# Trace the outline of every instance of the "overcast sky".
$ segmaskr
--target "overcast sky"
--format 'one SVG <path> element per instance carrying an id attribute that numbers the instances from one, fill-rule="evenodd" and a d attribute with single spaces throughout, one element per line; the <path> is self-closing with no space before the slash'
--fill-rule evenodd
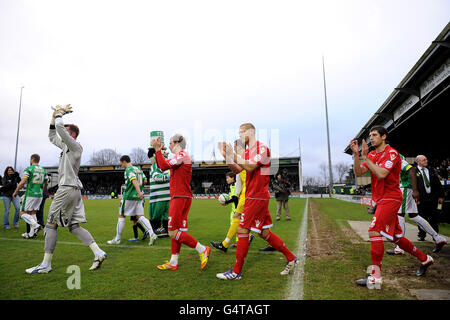
<path id="1" fill-rule="evenodd" d="M 188 136 L 188 150 L 196 160 L 210 160 L 215 142 L 224 139 L 235 139 L 240 123 L 251 122 L 257 127 L 259 139 L 272 146 L 274 156 L 297 156 L 299 138 L 303 159 L 303 171 L 306 176 L 319 175 L 319 164 L 327 161 L 327 148 L 322 70 L 322 52 L 325 56 L 332 162 L 352 162 L 351 157 L 343 153 L 346 146 L 412 67 L 448 22 L 450 7 L 449 0 L 365 1 L 261 1 L 190 1 L 86 1 L 0 0 L 0 174 L 7 165 L 13 165 L 16 139 L 20 88 L 24 84 L 18 155 L 18 169 L 27 166 L 31 153 L 40 153 L 42 166 L 50 166 L 58 164 L 59 151 L 47 139 L 52 105 L 71 103 L 75 113 L 65 116 L 63 121 L 75 123 L 80 127 L 79 140 L 84 149 L 82 163 L 87 164 L 93 152 L 109 147 L 124 155 L 136 147 L 148 148 L 150 130 L 163 130 L 167 141 L 173 133 L 180 132 Z"/>

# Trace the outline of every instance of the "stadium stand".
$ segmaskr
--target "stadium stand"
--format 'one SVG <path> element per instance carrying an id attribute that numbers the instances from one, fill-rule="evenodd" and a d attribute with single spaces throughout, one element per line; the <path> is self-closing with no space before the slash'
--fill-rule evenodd
<path id="1" fill-rule="evenodd" d="M 450 25 L 449 22 L 408 73 L 393 90 L 387 99 L 362 128 L 354 138 L 360 141 L 364 138 L 370 147 L 370 142 L 368 138 L 370 128 L 376 125 L 383 125 L 388 131 L 388 143 L 400 152 L 412 165 L 416 156 L 420 154 L 426 155 L 429 160 L 429 167 L 436 171 L 440 178 L 445 190 L 445 202 L 443 206 L 443 214 L 450 223 L 450 192 L 449 167 L 450 145 L 447 141 L 448 133 L 448 119 L 447 115 L 450 98 Z M 357 178 L 357 186 L 367 185 L 370 181 L 370 176 Z M 351 150 L 348 146 L 343 152 L 352 155 Z"/>

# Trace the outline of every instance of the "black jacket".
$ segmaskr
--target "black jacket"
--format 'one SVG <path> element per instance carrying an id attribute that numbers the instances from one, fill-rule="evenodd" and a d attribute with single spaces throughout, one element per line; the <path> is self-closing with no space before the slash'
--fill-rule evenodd
<path id="1" fill-rule="evenodd" d="M 289 189 L 291 188 L 291 184 L 288 180 L 284 179 L 279 180 L 275 179 L 272 185 L 272 187 L 275 192 L 275 196 L 276 200 L 280 201 L 284 201 L 288 200 L 289 196 L 291 193 Z"/>
<path id="2" fill-rule="evenodd" d="M 437 201 L 439 197 L 444 197 L 444 191 L 438 176 L 432 169 L 428 168 L 429 176 L 429 181 L 431 190 L 430 194 L 427 193 L 423 176 L 421 172 L 418 167 L 415 167 L 416 171 L 417 179 L 417 185 L 420 196 L 420 202 L 427 201 Z"/>
<path id="3" fill-rule="evenodd" d="M 4 176 L 2 179 L 2 186 L 0 190 L 1 194 L 7 197 L 11 197 L 15 190 L 18 184 L 21 180 L 19 175 L 16 171 L 12 176 Z"/>

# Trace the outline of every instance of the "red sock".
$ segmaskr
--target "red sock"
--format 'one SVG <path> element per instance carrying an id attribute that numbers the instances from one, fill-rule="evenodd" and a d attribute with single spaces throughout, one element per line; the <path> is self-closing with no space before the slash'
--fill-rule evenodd
<path id="1" fill-rule="evenodd" d="M 244 240 L 242 241 L 237 241 L 236 256 L 236 262 L 234 268 L 233 266 L 233 271 L 238 274 L 241 273 L 242 269 L 246 256 L 248 252 L 249 244 L 248 237 L 249 239 L 249 234 L 243 233 L 238 233 L 237 235 L 239 240 Z"/>
<path id="2" fill-rule="evenodd" d="M 381 269 L 383 254 L 384 256 L 384 245 L 383 240 L 381 235 L 376 235 L 378 236 L 369 236 L 371 244 L 371 252 L 370 250 L 371 257 L 371 261 L 372 265 L 376 265 L 377 266 Z"/>
<path id="3" fill-rule="evenodd" d="M 185 232 L 179 231 L 176 236 L 175 239 L 182 244 L 184 244 L 192 248 L 195 248 L 197 244 L 197 240 L 187 233 Z"/>
<path id="4" fill-rule="evenodd" d="M 422 262 L 426 261 L 427 257 L 428 256 L 414 246 L 407 238 L 403 237 L 394 242 L 400 247 L 400 248 L 412 255 L 418 258 L 420 262 Z"/>
<path id="5" fill-rule="evenodd" d="M 174 239 L 171 239 L 171 254 L 179 254 L 180 252 L 181 247 L 181 243 L 178 241 Z"/>
<path id="6" fill-rule="evenodd" d="M 265 239 L 271 247 L 284 254 L 284 255 L 288 261 L 292 261 L 295 259 L 295 255 L 287 248 L 282 239 L 275 234 L 270 231 L 269 232 L 269 233 Z"/>

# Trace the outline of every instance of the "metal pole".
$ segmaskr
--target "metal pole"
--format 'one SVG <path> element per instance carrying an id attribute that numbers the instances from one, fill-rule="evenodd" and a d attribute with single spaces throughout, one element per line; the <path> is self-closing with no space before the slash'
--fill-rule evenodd
<path id="1" fill-rule="evenodd" d="M 301 152 L 300 137 L 299 139 L 299 160 L 298 164 L 299 168 L 298 167 L 299 173 L 299 191 L 302 192 L 303 192 L 303 182 L 302 169 L 302 165 Z"/>
<path id="2" fill-rule="evenodd" d="M 20 94 L 19 111 L 18 122 L 17 129 L 16 142 L 15 157 L 14 166 L 14 170 L 17 170 L 17 166 L 16 168 L 17 162 L 18 144 L 19 135 L 20 123 L 21 111 L 22 95 L 22 91 L 24 87 L 25 86 L 21 86 L 20 89 Z"/>
<path id="3" fill-rule="evenodd" d="M 332 197 L 333 187 L 333 179 L 332 170 L 331 155 L 330 146 L 329 127 L 328 114 L 327 101 L 326 86 L 325 73 L 324 56 L 322 55 L 323 74 L 324 90 L 325 105 L 326 117 L 327 138 L 328 148 L 328 152 L 329 172 L 329 195 L 330 199 Z"/>

